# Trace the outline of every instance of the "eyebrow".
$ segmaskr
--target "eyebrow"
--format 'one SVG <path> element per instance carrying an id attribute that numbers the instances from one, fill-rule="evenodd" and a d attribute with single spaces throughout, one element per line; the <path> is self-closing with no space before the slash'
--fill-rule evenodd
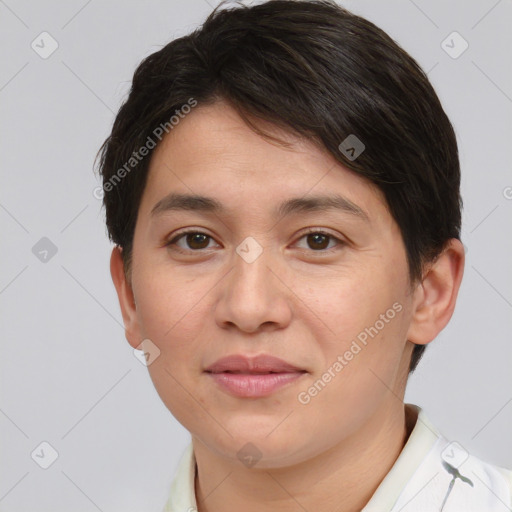
<path id="1" fill-rule="evenodd" d="M 367 222 L 370 220 L 368 214 L 360 207 L 345 197 L 338 195 L 319 195 L 315 196 L 292 198 L 285 201 L 274 211 L 274 216 L 279 217 L 284 217 L 295 213 L 316 212 L 320 211 L 337 210 L 353 215 Z M 170 193 L 155 204 L 151 211 L 151 217 L 156 217 L 168 211 L 195 211 L 204 212 L 222 215 L 227 213 L 226 208 L 217 200 L 207 196 L 187 194 Z"/>

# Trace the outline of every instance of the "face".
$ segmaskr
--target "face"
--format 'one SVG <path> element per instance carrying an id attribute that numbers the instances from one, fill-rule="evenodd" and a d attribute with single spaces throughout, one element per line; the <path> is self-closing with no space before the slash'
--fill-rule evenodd
<path id="1" fill-rule="evenodd" d="M 391 392 L 403 393 L 412 346 L 407 340 L 412 308 L 406 253 L 398 227 L 387 209 L 385 199 L 378 189 L 337 162 L 333 156 L 313 145 L 264 123 L 259 126 L 290 143 L 289 148 L 267 141 L 250 129 L 229 105 L 219 102 L 211 106 L 199 106 L 178 123 L 155 150 L 138 215 L 134 238 L 131 288 L 136 305 L 126 336 L 135 348 L 145 338 L 158 356 L 147 366 L 156 389 L 171 413 L 194 437 L 218 455 L 235 460 L 240 449 L 250 441 L 263 455 L 259 467 L 277 467 L 300 462 L 345 441 L 371 420 L 401 404 Z M 262 354 L 277 357 L 301 370 L 278 388 L 242 397 L 220 384 L 219 380 L 204 370 L 224 356 L 241 355 L 251 358 Z M 206 203 L 168 201 L 169 194 L 207 196 L 222 207 L 213 211 Z M 339 199 L 326 209 L 317 200 L 324 196 Z"/>

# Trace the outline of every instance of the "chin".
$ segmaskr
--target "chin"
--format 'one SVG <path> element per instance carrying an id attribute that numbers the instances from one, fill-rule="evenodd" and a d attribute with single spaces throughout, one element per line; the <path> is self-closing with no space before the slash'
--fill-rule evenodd
<path id="1" fill-rule="evenodd" d="M 311 438 L 297 439 L 283 432 L 280 434 L 277 429 L 272 432 L 272 428 L 275 428 L 276 424 L 271 428 L 266 428 L 260 432 L 253 428 L 228 429 L 232 436 L 224 432 L 222 439 L 216 438 L 200 436 L 201 441 L 208 449 L 229 460 L 239 461 L 247 467 L 264 468 L 274 468 L 290 466 L 301 462 L 315 455 Z"/>

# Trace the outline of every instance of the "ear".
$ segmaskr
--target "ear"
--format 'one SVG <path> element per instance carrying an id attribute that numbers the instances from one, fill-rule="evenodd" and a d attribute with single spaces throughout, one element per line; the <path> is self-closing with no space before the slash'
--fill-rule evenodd
<path id="1" fill-rule="evenodd" d="M 112 279 L 117 292 L 119 302 L 122 313 L 125 330 L 125 336 L 130 345 L 135 349 L 139 346 L 143 338 L 141 335 L 136 310 L 136 306 L 133 291 L 131 286 L 127 281 L 125 276 L 123 259 L 122 258 L 122 248 L 116 246 L 112 252 L 110 262 L 110 270 Z"/>
<path id="2" fill-rule="evenodd" d="M 464 271 L 465 256 L 463 244 L 457 239 L 450 239 L 442 253 L 438 257 L 428 268 L 421 282 L 417 286 L 414 292 L 412 319 L 407 336 L 407 340 L 415 344 L 424 345 L 432 341 L 447 324 L 452 316 Z"/>

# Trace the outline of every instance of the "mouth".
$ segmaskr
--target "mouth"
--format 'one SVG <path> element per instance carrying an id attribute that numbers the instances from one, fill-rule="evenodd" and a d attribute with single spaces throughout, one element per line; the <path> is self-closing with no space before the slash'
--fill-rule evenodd
<path id="1" fill-rule="evenodd" d="M 205 374 L 215 382 L 221 390 L 233 396 L 241 398 L 259 398 L 271 395 L 286 386 L 290 385 L 309 372 L 301 368 L 279 358 L 265 354 L 254 357 L 237 354 L 221 358 L 205 369 Z"/>
<path id="2" fill-rule="evenodd" d="M 206 373 L 216 374 L 220 374 L 222 373 L 226 374 L 243 375 L 263 375 L 276 374 L 299 373 L 306 373 L 306 370 L 290 371 L 252 371 L 232 370 L 216 371 L 206 370 Z"/>
<path id="3" fill-rule="evenodd" d="M 282 359 L 272 356 L 266 354 L 262 354 L 257 356 L 248 356 L 241 354 L 233 354 L 218 360 L 206 368 L 205 371 L 211 373 L 253 374 L 288 373 L 304 372 L 305 370 Z"/>
<path id="4" fill-rule="evenodd" d="M 208 372 L 207 373 L 219 387 L 223 391 L 233 396 L 240 398 L 262 398 L 270 395 L 287 386 L 291 385 L 301 378 L 306 372 L 292 372 L 278 373 L 274 372 L 260 373 L 252 373 L 230 372 L 229 371 L 216 373 Z"/>

